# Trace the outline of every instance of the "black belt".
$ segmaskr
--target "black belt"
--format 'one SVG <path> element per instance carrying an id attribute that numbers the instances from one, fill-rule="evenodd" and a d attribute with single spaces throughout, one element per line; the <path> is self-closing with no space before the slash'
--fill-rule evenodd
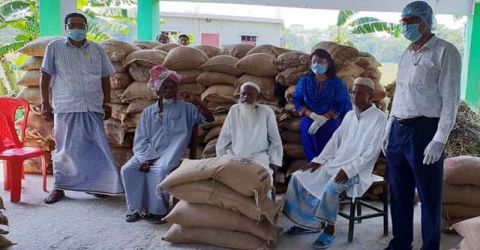
<path id="1" fill-rule="evenodd" d="M 423 124 L 428 123 L 437 123 L 439 122 L 439 118 L 431 118 L 423 116 L 419 116 L 421 117 L 417 117 L 406 119 L 400 119 L 395 117 L 396 122 L 401 126 L 414 126 Z"/>

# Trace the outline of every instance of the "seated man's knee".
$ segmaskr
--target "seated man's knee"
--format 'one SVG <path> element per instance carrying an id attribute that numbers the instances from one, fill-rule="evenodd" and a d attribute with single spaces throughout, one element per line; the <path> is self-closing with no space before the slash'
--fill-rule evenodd
<path id="1" fill-rule="evenodd" d="M 332 181 L 329 181 L 328 185 L 327 183 L 326 192 L 327 194 L 332 195 L 339 196 L 343 191 L 340 186 L 340 185 Z"/>

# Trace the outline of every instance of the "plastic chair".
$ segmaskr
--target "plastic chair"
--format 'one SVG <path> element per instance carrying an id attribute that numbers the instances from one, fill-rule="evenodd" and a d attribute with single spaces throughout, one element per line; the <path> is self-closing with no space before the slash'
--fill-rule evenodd
<path id="1" fill-rule="evenodd" d="M 45 153 L 41 148 L 27 147 L 23 147 L 23 143 L 19 139 L 16 133 L 13 120 L 10 115 L 7 115 L 2 109 L 0 112 L 0 160 L 6 161 L 4 168 L 6 171 L 4 188 L 11 191 L 11 195 L 10 199 L 12 203 L 20 202 L 21 196 L 21 186 L 23 170 L 23 164 L 24 160 L 37 157 L 41 157 L 42 161 L 43 185 L 43 190 L 46 191 L 46 162 Z M 26 124 L 27 117 L 23 123 Z"/>

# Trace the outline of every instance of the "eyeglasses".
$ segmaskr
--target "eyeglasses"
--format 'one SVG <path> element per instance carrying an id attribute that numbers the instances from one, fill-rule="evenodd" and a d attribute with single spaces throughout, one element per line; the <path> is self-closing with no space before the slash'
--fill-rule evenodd
<path id="1" fill-rule="evenodd" d="M 87 26 L 84 24 L 80 24 L 68 23 L 66 26 L 70 29 L 79 29 L 86 30 Z"/>
<path id="2" fill-rule="evenodd" d="M 399 21 L 400 25 L 405 25 L 416 24 L 422 22 L 422 19 L 419 17 L 405 17 L 403 18 Z"/>

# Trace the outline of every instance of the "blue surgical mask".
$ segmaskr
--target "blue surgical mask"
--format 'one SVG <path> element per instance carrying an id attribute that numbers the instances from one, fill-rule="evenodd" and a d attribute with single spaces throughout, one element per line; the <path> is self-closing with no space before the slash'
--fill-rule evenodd
<path id="1" fill-rule="evenodd" d="M 412 42 L 417 42 L 421 39 L 422 35 L 419 31 L 420 24 L 416 23 L 418 24 L 402 25 L 401 27 L 401 31 L 405 38 L 411 41 Z"/>
<path id="2" fill-rule="evenodd" d="M 325 73 L 327 70 L 327 66 L 323 64 L 319 63 L 312 63 L 311 68 L 311 69 L 314 73 L 316 75 L 321 75 L 325 74 Z"/>
<path id="3" fill-rule="evenodd" d="M 86 36 L 86 30 L 80 29 L 70 29 L 68 32 L 68 36 L 72 39 L 77 42 L 81 42 L 81 41 L 85 40 Z"/>

